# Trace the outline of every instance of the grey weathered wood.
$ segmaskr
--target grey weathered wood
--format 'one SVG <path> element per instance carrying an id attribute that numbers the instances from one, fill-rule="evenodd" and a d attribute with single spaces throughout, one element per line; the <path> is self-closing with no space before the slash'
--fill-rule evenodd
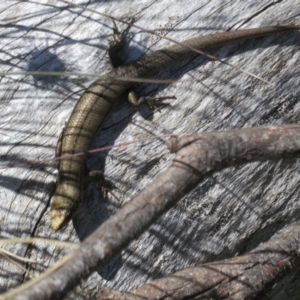
<path id="1" fill-rule="evenodd" d="M 299 160 L 249 164 L 223 171 L 207 180 L 134 243 L 108 267 L 96 274 L 76 292 L 78 297 L 93 293 L 96 284 L 123 290 L 187 267 L 244 253 L 267 239 L 275 232 L 299 218 Z M 144 85 L 138 89 L 139 94 L 176 95 L 177 100 L 172 100 L 171 105 L 152 115 L 146 107 L 136 112 L 126 103 L 120 105 L 94 143 L 94 148 L 148 136 L 169 133 L 209 131 L 258 125 L 299 122 L 299 79 L 297 75 L 299 67 L 299 33 L 289 33 L 224 47 L 211 53 L 271 81 L 274 85 L 267 85 L 218 63 L 199 58 L 183 62 L 162 73 L 160 78 L 179 78 L 184 79 L 201 78 L 200 82 L 183 82 L 167 85 Z M 1 237 L 34 236 L 78 241 L 83 239 L 123 204 L 151 181 L 160 171 L 168 166 L 172 157 L 160 141 L 112 150 L 89 159 L 89 167 L 105 168 L 106 176 L 118 187 L 114 191 L 120 202 L 110 195 L 104 200 L 95 181 L 90 183 L 86 192 L 86 201 L 74 223 L 62 232 L 54 233 L 49 229 L 49 204 L 55 181 L 53 164 L 40 165 L 1 169 L 0 190 Z M 101 74 L 110 68 L 106 53 L 111 35 L 111 21 L 100 16 L 74 8 L 62 9 L 67 6 L 53 0 L 37 3 L 10 0 L 0 3 L 1 21 L 1 69 L 7 71 L 71 71 L 97 73 Z M 93 78 L 25 76 L 9 76 L 1 79 L 1 156 L 3 165 L 46 159 L 52 156 L 58 136 L 83 88 L 88 86 Z M 121 18 L 135 16 L 137 25 L 158 31 L 180 41 L 190 37 L 212 32 L 269 25 L 299 23 L 298 9 L 300 1 L 214 1 L 154 1 L 145 3 L 138 1 L 104 2 L 87 6 Z M 124 53 L 124 60 L 129 61 L 143 54 L 166 46 L 170 43 L 132 28 L 132 38 Z M 61 257 L 66 252 L 54 247 L 40 244 L 38 251 L 22 244 L 4 248 L 37 260 L 41 264 L 35 268 L 37 273 Z M 1 292 L 21 283 L 25 275 L 16 267 L 2 258 L 0 280 Z"/>

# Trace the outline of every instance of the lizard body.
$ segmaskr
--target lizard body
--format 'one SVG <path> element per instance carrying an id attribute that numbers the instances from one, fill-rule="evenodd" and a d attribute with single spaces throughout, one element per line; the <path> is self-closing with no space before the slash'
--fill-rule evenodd
<path id="1" fill-rule="evenodd" d="M 114 69 L 97 79 L 83 94 L 74 108 L 72 113 L 62 134 L 60 155 L 64 156 L 88 151 L 95 136 L 107 119 L 123 94 L 135 82 L 115 81 L 113 77 L 121 77 L 136 78 L 149 76 L 165 68 L 174 63 L 184 59 L 190 56 L 197 55 L 190 47 L 205 51 L 206 50 L 234 42 L 238 41 L 281 32 L 296 30 L 300 30 L 300 25 L 293 25 L 291 26 L 279 26 L 248 29 L 229 32 L 216 33 L 194 38 L 184 41 L 182 46 L 177 44 L 154 52 L 146 55 L 126 65 L 121 66 Z M 55 230 L 62 228 L 70 221 L 77 211 L 82 197 L 86 159 L 86 156 L 71 156 L 60 161 L 58 179 L 55 193 L 51 209 L 51 227 Z"/>

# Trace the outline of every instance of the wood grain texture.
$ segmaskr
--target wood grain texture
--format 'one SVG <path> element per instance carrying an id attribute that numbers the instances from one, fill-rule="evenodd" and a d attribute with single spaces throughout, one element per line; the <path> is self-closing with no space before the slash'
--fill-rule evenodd
<path id="1" fill-rule="evenodd" d="M 183 268 L 226 258 L 249 251 L 288 224 L 299 219 L 299 160 L 290 160 L 268 163 L 256 163 L 220 172 L 203 183 L 117 258 L 109 266 L 95 274 L 75 292 L 78 299 L 86 297 L 96 290 L 96 285 L 125 290 Z M 215 50 L 212 54 L 244 68 L 272 82 L 274 86 L 265 84 L 220 64 L 200 57 L 177 64 L 156 78 L 178 78 L 183 79 L 202 78 L 199 82 L 183 82 L 167 85 L 139 85 L 138 94 L 176 95 L 177 100 L 172 100 L 171 105 L 153 114 L 145 107 L 137 112 L 126 103 L 120 105 L 94 143 L 93 148 L 164 133 L 200 132 L 267 124 L 283 124 L 299 122 L 299 33 L 289 33 L 245 42 Z M 55 181 L 53 164 L 0 169 L 1 237 L 26 236 L 46 237 L 76 241 L 83 239 L 170 164 L 172 156 L 160 141 L 113 150 L 89 158 L 89 167 L 105 168 L 105 174 L 117 187 L 113 192 L 121 199 L 120 203 L 110 195 L 104 199 L 96 182 L 91 182 L 86 189 L 86 200 L 74 222 L 62 232 L 54 233 L 49 229 L 49 207 Z M 97 15 L 64 5 L 56 1 L 28 2 L 11 0 L 0 3 L 2 44 L 0 55 L 2 71 L 76 71 L 102 74 L 110 68 L 106 51 L 112 31 L 112 22 Z M 54 155 L 54 148 L 60 132 L 82 90 L 92 82 L 94 78 L 27 76 L 1 77 L 1 156 L 3 165 L 45 159 Z M 179 41 L 205 33 L 271 25 L 299 23 L 298 9 L 300 1 L 190 1 L 188 5 L 186 1 L 146 1 L 88 3 L 88 7 L 121 18 L 135 16 L 137 25 L 155 30 Z M 40 262 L 31 270 L 37 274 L 67 252 L 55 247 L 39 244 L 36 248 L 20 245 L 5 248 Z M 132 28 L 130 42 L 124 53 L 125 61 L 133 60 L 142 54 L 167 46 L 168 42 Z M 2 258 L 1 263 L 0 285 L 2 292 L 24 281 L 24 273 Z"/>

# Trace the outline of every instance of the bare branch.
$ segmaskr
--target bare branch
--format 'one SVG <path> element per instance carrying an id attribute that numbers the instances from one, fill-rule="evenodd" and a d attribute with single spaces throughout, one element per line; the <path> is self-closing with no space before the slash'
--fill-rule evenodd
<path id="1" fill-rule="evenodd" d="M 292 157 L 299 157 L 300 151 L 300 125 L 289 125 L 285 126 L 274 126 L 250 128 L 220 132 L 188 135 L 180 138 L 176 137 L 172 138 L 168 145 L 172 152 L 178 151 L 174 160 L 170 167 L 156 179 L 136 197 L 102 225 L 82 243 L 81 247 L 63 259 L 63 262 L 59 262 L 37 279 L 32 280 L 15 290 L 2 295 L 3 299 L 55 299 L 61 297 L 78 284 L 82 279 L 87 277 L 94 271 L 105 264 L 145 230 L 169 209 L 173 206 L 187 193 L 197 186 L 201 180 L 216 171 L 229 166 L 253 161 Z"/>
<path id="2" fill-rule="evenodd" d="M 300 240 L 300 223 L 299 221 L 278 233 L 268 241 L 246 255 L 187 269 L 177 272 L 171 275 L 144 285 L 135 290 L 124 293 L 111 290 L 100 290 L 97 295 L 96 300 L 146 300 L 165 300 L 170 299 L 174 300 L 187 299 L 252 299 L 257 296 L 269 286 L 276 283 L 281 277 L 299 267 L 300 263 L 300 254 L 299 250 Z"/>

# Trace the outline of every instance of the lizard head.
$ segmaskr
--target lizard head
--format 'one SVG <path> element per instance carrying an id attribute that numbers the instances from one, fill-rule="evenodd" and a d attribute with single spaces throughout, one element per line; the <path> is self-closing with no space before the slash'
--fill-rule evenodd
<path id="1" fill-rule="evenodd" d="M 51 221 L 51 228 L 55 231 L 57 231 L 65 227 L 73 218 L 77 212 L 77 206 L 75 209 L 74 205 L 70 205 L 69 201 L 62 196 L 56 195 L 54 199 L 50 213 Z"/>

